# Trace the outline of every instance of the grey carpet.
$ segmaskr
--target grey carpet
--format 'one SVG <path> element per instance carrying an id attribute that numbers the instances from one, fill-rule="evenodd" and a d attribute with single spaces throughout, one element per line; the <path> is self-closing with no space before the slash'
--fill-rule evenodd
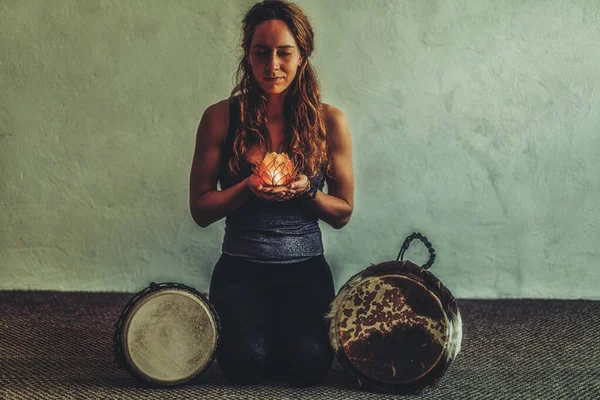
<path id="1" fill-rule="evenodd" d="M 227 383 L 215 362 L 202 381 L 171 389 L 141 388 L 135 379 L 115 365 L 112 355 L 113 325 L 132 294 L 114 293 L 94 293 L 3 291 L 0 295 L 0 399 L 208 399 L 309 399 L 332 400 L 407 398 L 420 399 L 600 399 L 600 302 L 591 301 L 529 300 L 457 300 L 463 319 L 463 349 L 438 386 L 412 396 L 399 396 L 368 393 L 353 388 L 337 361 L 333 366 L 324 383 L 318 386 L 302 389 L 292 388 L 283 382 L 268 382 L 262 385 L 243 387 Z"/>

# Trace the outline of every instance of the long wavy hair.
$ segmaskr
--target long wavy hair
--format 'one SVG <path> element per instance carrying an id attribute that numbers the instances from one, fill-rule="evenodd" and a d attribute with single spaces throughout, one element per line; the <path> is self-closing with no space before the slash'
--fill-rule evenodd
<path id="1" fill-rule="evenodd" d="M 288 147 L 288 154 L 300 171 L 312 179 L 323 167 L 326 173 L 330 173 L 330 165 L 328 161 L 329 148 L 327 143 L 320 91 L 317 75 L 310 63 L 309 58 L 314 49 L 314 33 L 308 18 L 299 6 L 283 0 L 263 0 L 250 8 L 243 19 L 242 48 L 239 65 L 235 74 L 236 85 L 231 93 L 232 97 L 238 95 L 241 113 L 241 126 L 238 130 L 233 144 L 233 156 L 229 163 L 229 169 L 234 173 L 238 173 L 240 160 L 252 145 L 259 144 L 261 148 L 270 151 L 266 122 L 267 98 L 252 73 L 249 57 L 253 33 L 257 25 L 268 20 L 280 20 L 286 23 L 296 42 L 303 60 L 293 81 L 290 85 L 284 103 L 284 116 L 288 128 L 284 142 Z"/>

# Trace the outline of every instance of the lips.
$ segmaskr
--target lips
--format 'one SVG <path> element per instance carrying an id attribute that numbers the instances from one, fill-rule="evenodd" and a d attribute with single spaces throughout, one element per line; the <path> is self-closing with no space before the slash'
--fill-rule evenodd
<path id="1" fill-rule="evenodd" d="M 279 81 L 280 80 L 284 78 L 282 77 L 265 77 L 264 79 L 271 82 Z"/>

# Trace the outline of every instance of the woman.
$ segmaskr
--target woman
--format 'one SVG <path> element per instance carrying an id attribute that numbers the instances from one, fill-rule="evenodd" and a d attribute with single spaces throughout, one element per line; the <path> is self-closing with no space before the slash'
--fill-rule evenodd
<path id="1" fill-rule="evenodd" d="M 352 215 L 354 186 L 350 131 L 344 114 L 333 106 L 321 103 L 318 82 L 309 60 L 314 47 L 312 28 L 303 11 L 295 4 L 282 1 L 266 0 L 252 6 L 243 19 L 243 53 L 237 73 L 238 83 L 229 98 L 212 105 L 205 110 L 199 125 L 190 177 L 190 207 L 193 220 L 203 228 L 225 217 L 225 231 L 221 255 L 212 274 L 209 296 L 221 320 L 222 334 L 217 351 L 218 364 L 228 379 L 239 384 L 257 383 L 268 377 L 283 376 L 294 386 L 306 386 L 322 382 L 333 360 L 324 317 L 335 294 L 331 270 L 324 257 L 319 218 L 338 230 L 346 225 Z M 252 171 L 251 165 L 257 166 L 270 151 L 286 152 L 302 172 L 295 180 L 281 187 L 267 187 Z M 329 193 L 321 192 L 326 179 Z"/>

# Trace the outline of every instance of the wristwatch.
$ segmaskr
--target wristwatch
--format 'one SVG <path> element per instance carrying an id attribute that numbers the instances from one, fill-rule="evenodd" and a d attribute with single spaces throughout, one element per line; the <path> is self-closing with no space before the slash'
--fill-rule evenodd
<path id="1" fill-rule="evenodd" d="M 299 196 L 301 200 L 315 199 L 318 190 L 315 186 L 314 188 L 309 181 L 307 188 L 303 193 Z"/>

